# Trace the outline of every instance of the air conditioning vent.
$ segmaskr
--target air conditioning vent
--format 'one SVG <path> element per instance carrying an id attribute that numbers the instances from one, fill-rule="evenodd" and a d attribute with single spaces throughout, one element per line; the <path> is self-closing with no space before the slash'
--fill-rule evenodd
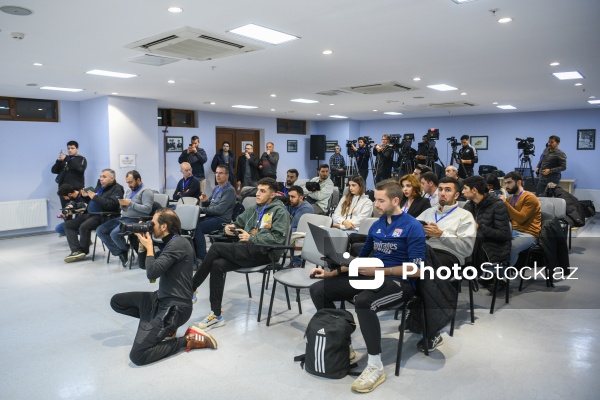
<path id="1" fill-rule="evenodd" d="M 156 66 L 160 66 L 169 64 L 181 61 L 180 59 L 160 56 L 157 55 L 145 54 L 146 55 L 133 57 L 126 60 L 127 61 L 142 64 Z"/>
<path id="2" fill-rule="evenodd" d="M 316 94 L 320 95 L 331 96 L 336 96 L 340 95 L 353 94 L 348 92 L 340 90 L 331 90 L 327 91 L 317 92 Z"/>
<path id="3" fill-rule="evenodd" d="M 467 107 L 471 107 L 475 105 L 471 103 L 461 102 L 449 102 L 447 103 L 435 103 L 429 104 L 429 107 L 434 108 L 452 108 Z"/>
<path id="4" fill-rule="evenodd" d="M 259 50 L 263 49 L 261 47 L 238 41 L 233 42 L 227 37 L 188 27 L 183 27 L 176 30 L 167 32 L 129 44 L 125 47 L 158 56 L 163 56 L 180 59 L 185 59 L 202 61 L 231 56 Z"/>
<path id="5" fill-rule="evenodd" d="M 416 89 L 403 85 L 393 81 L 388 82 L 384 82 L 371 84 L 360 85 L 347 87 L 342 87 L 341 89 L 352 92 L 360 93 L 365 94 L 381 94 L 388 93 L 403 92 Z"/>

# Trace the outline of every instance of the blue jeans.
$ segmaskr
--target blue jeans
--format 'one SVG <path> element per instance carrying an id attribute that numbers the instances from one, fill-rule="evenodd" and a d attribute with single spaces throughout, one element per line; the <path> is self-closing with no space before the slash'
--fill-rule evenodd
<path id="1" fill-rule="evenodd" d="M 63 222 L 59 224 L 55 227 L 55 231 L 59 234 L 60 237 L 67 235 L 65 233 L 64 227 L 65 223 Z"/>
<path id="2" fill-rule="evenodd" d="M 225 224 L 225 220 L 217 217 L 210 217 L 205 217 L 199 218 L 196 228 L 195 235 L 196 254 L 196 258 L 204 260 L 207 254 L 206 245 L 206 239 L 204 235 L 213 231 L 222 229 L 223 225 Z"/>
<path id="3" fill-rule="evenodd" d="M 102 241 L 107 248 L 108 248 L 112 255 L 116 256 L 129 250 L 126 242 L 126 236 L 118 235 L 120 230 L 119 227 L 120 222 L 129 223 L 137 223 L 140 218 L 129 218 L 124 217 L 120 218 L 115 218 L 108 221 L 99 226 L 96 230 L 96 234 Z"/>
<path id="4" fill-rule="evenodd" d="M 510 265 L 513 266 L 515 265 L 519 257 L 519 253 L 529 248 L 536 242 L 536 238 L 530 234 L 526 233 L 513 229 L 512 233 L 511 252 L 511 256 Z"/>

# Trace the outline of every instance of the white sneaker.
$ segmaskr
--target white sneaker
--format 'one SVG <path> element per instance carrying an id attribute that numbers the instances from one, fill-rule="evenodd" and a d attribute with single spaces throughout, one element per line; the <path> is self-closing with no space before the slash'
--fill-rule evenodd
<path id="1" fill-rule="evenodd" d="M 379 369 L 378 367 L 369 364 L 357 379 L 353 382 L 352 386 L 352 390 L 361 393 L 367 393 L 372 391 L 386 380 L 386 375 L 384 369 Z"/>
<path id="2" fill-rule="evenodd" d="M 358 353 L 354 350 L 352 345 L 350 345 L 349 350 L 350 365 L 351 364 L 355 364 L 357 363 L 364 358 L 366 354 L 364 353 Z"/>
<path id="3" fill-rule="evenodd" d="M 224 318 L 223 311 L 219 317 L 215 316 L 213 312 L 211 311 L 209 315 L 204 319 L 195 325 L 201 329 L 210 329 L 219 327 L 223 326 L 227 323 L 226 322 Z"/>

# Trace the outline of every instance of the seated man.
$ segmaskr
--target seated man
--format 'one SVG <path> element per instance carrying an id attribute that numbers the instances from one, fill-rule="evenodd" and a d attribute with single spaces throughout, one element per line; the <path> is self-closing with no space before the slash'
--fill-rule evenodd
<path id="1" fill-rule="evenodd" d="M 183 348 L 187 350 L 201 348 L 217 349 L 217 342 L 212 336 L 194 327 L 190 327 L 182 337 L 171 340 L 163 340 L 168 337 L 174 337 L 178 328 L 187 322 L 192 312 L 191 302 L 193 265 L 192 248 L 188 241 L 181 236 L 181 222 L 173 210 L 164 208 L 157 211 L 153 216 L 152 238 L 149 233 L 135 234 L 146 249 L 146 258 L 145 262 L 147 278 L 151 280 L 159 279 L 158 291 L 152 292 L 138 292 L 120 293 L 113 296 L 110 302 L 112 309 L 118 313 L 130 316 L 140 320 L 134 343 L 130 353 L 130 360 L 137 366 L 150 364 L 174 354 Z M 160 245 L 161 251 L 159 255 L 154 254 L 153 238 L 163 240 Z"/>
<path id="2" fill-rule="evenodd" d="M 290 216 L 292 232 L 296 232 L 300 218 L 305 214 L 313 214 L 314 210 L 311 204 L 304 199 L 304 193 L 303 189 L 299 186 L 290 186 L 288 193 L 290 205 L 286 208 Z"/>
<path id="3" fill-rule="evenodd" d="M 420 182 L 423 190 L 423 197 L 428 198 L 430 202 L 430 206 L 435 208 L 439 205 L 438 194 L 438 185 L 439 181 L 437 175 L 431 171 L 421 174 Z"/>
<path id="4" fill-rule="evenodd" d="M 65 232 L 64 228 L 65 222 L 72 219 L 79 214 L 85 212 L 87 205 L 83 200 L 79 190 L 68 184 L 62 184 L 59 188 L 58 193 L 59 197 L 65 202 L 65 206 L 62 210 L 62 213 L 58 215 L 58 218 L 62 218 L 63 222 L 58 224 L 55 228 L 55 230 L 59 235 L 59 237 L 65 236 Z"/>
<path id="5" fill-rule="evenodd" d="M 464 180 L 463 195 L 468 200 L 464 207 L 464 209 L 472 213 L 476 221 L 477 235 L 477 243 L 474 254 L 474 263 L 478 267 L 485 262 L 490 262 L 494 264 L 498 264 L 509 261 L 510 257 L 511 241 L 511 235 L 510 218 L 505 203 L 493 193 L 488 192 L 485 179 L 480 176 L 470 176 Z M 488 286 L 492 281 L 484 281 Z"/>
<path id="6" fill-rule="evenodd" d="M 138 171 L 133 170 L 126 173 L 126 182 L 128 186 L 124 199 L 119 199 L 119 203 L 121 208 L 121 217 L 109 220 L 98 227 L 96 231 L 97 235 L 110 251 L 112 255 L 118 256 L 123 266 L 126 267 L 128 262 L 128 252 L 129 248 L 124 235 L 120 234 L 120 223 L 136 223 L 142 219 L 148 219 L 151 213 L 154 201 L 154 194 L 152 190 L 145 187 L 141 180 L 141 176 Z"/>
<path id="7" fill-rule="evenodd" d="M 472 254 L 476 237 L 476 225 L 472 214 L 458 206 L 456 202 L 459 195 L 459 184 L 456 179 L 445 177 L 440 180 L 438 189 L 439 203 L 438 207 L 427 209 L 416 218 L 423 222 L 428 244 L 434 249 L 443 250 L 436 253 L 441 265 L 451 267 L 456 263 L 464 265 L 465 259 Z"/>
<path id="8" fill-rule="evenodd" d="M 123 198 L 123 187 L 115 181 L 115 172 L 111 169 L 103 169 L 100 175 L 99 181 L 94 191 L 82 189 L 81 194 L 88 205 L 87 212 L 77 218 L 65 222 L 65 232 L 69 246 L 72 253 L 63 260 L 69 263 L 83 260 L 89 252 L 89 247 L 91 243 L 91 231 L 96 229 L 103 221 L 103 216 L 92 213 L 96 212 L 112 212 L 118 215 L 120 210 L 118 200 Z"/>
<path id="9" fill-rule="evenodd" d="M 414 282 L 403 280 L 404 262 L 413 262 L 418 264 L 426 258 L 426 248 L 424 232 L 419 223 L 410 215 L 402 211 L 400 204 L 402 189 L 397 181 L 387 180 L 377 183 L 375 190 L 375 207 L 382 216 L 370 228 L 365 245 L 360 252 L 359 257 L 369 257 L 373 250 L 373 257 L 380 259 L 384 266 L 384 281 L 382 286 L 375 290 L 360 290 L 351 286 L 347 266 L 342 266 L 329 272 L 316 267 L 309 272 L 317 278 L 325 278 L 310 287 L 311 298 L 317 310 L 325 308 L 335 308 L 334 301 L 349 300 L 354 299 L 356 312 L 362 334 L 366 344 L 368 353 L 368 365 L 359 377 L 352 383 L 352 390 L 363 393 L 369 392 L 385 381 L 386 377 L 381 359 L 381 328 L 376 312 L 398 306 L 408 301 L 415 293 Z M 375 268 L 359 267 L 359 274 L 371 279 L 375 274 Z M 407 277 L 419 277 L 419 271 Z"/>
<path id="10" fill-rule="evenodd" d="M 211 194 L 210 199 L 204 192 L 200 197 L 201 204 L 200 211 L 200 215 L 205 214 L 200 217 L 196 226 L 195 236 L 196 260 L 196 264 L 200 265 L 203 259 L 206 258 L 206 243 L 205 234 L 209 233 L 216 230 L 220 230 L 223 226 L 231 221 L 234 208 L 236 204 L 236 197 L 235 190 L 229 182 L 229 171 L 227 166 L 223 165 L 216 166 L 215 178 L 218 183 Z"/>
<path id="11" fill-rule="evenodd" d="M 225 325 L 225 320 L 222 314 L 222 302 L 226 273 L 240 268 L 257 266 L 271 263 L 270 255 L 276 258 L 280 257 L 283 252 L 275 251 L 265 254 L 256 244 L 285 244 L 289 228 L 289 215 L 280 200 L 274 200 L 277 190 L 277 182 L 272 178 L 262 178 L 258 183 L 258 190 L 256 198 L 257 205 L 250 207 L 240 214 L 233 224 L 225 226 L 225 234 L 239 237 L 239 242 L 231 243 L 216 242 L 212 244 L 206 257 L 199 267 L 193 278 L 193 287 L 194 291 L 203 283 L 210 273 L 210 301 L 211 311 L 209 315 L 196 325 L 202 329 L 219 327 Z"/>
<path id="12" fill-rule="evenodd" d="M 523 189 L 523 178 L 518 172 L 513 171 L 504 176 L 504 184 L 507 191 L 511 197 L 506 198 L 502 195 L 497 196 L 502 200 L 505 201 L 512 224 L 512 245 L 510 255 L 510 265 L 513 266 L 518 262 L 519 253 L 531 247 L 539 237 L 541 230 L 541 206 L 539 201 L 534 194 Z"/>
<path id="13" fill-rule="evenodd" d="M 191 197 L 198 198 L 200 195 L 200 182 L 197 178 L 192 175 L 192 169 L 191 165 L 187 162 L 180 163 L 180 170 L 184 177 L 178 182 L 177 186 L 173 195 L 173 200 L 177 201 L 178 200 L 183 197 Z"/>
<path id="14" fill-rule="evenodd" d="M 311 185 L 307 184 L 303 188 L 306 195 L 306 199 L 308 202 L 317 206 L 315 213 L 325 215 L 328 211 L 329 201 L 333 193 L 334 184 L 329 177 L 329 168 L 328 164 L 321 164 L 318 169 L 318 176 L 310 180 L 309 182 L 315 182 L 319 184 L 312 191 L 306 188 Z"/>
<path id="15" fill-rule="evenodd" d="M 298 179 L 299 175 L 298 171 L 295 169 L 290 169 L 287 171 L 286 182 L 279 182 L 278 184 L 279 192 L 281 192 L 285 195 L 287 195 L 290 188 L 295 185 L 295 183 Z"/>

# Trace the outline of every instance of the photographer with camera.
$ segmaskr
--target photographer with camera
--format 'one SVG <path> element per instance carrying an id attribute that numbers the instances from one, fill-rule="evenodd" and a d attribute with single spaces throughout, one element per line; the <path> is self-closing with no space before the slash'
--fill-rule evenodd
<path id="1" fill-rule="evenodd" d="M 123 266 L 126 267 L 128 262 L 128 255 L 129 247 L 124 236 L 120 231 L 120 224 L 137 222 L 142 218 L 146 218 L 150 216 L 154 201 L 154 193 L 143 185 L 139 171 L 132 170 L 126 173 L 126 181 L 128 188 L 123 199 L 118 199 L 121 210 L 121 217 L 112 219 L 102 224 L 96 229 L 96 233 L 113 256 L 118 256 Z"/>
<path id="2" fill-rule="evenodd" d="M 341 147 L 337 144 L 334 149 L 334 154 L 330 158 L 329 162 L 331 174 L 333 178 L 334 185 L 343 190 L 343 184 L 346 166 L 345 160 L 341 152 Z"/>
<path id="3" fill-rule="evenodd" d="M 474 175 L 474 164 L 478 162 L 478 158 L 477 151 L 470 144 L 468 135 L 462 135 L 461 140 L 462 148 L 459 150 L 458 155 L 457 163 L 461 166 L 458 173 L 460 178 L 464 179 Z"/>
<path id="4" fill-rule="evenodd" d="M 189 327 L 184 336 L 170 340 L 163 340 L 169 337 L 174 338 L 178 328 L 187 322 L 192 312 L 192 280 L 193 252 L 189 241 L 181 236 L 181 222 L 173 210 L 163 208 L 155 212 L 150 225 L 152 236 L 148 232 L 135 234 L 146 249 L 146 277 L 152 281 L 160 278 L 158 290 L 154 292 L 136 292 L 120 293 L 113 296 L 110 302 L 112 309 L 118 313 L 140 319 L 138 328 L 130 354 L 130 359 L 136 366 L 147 365 L 177 353 L 180 349 L 217 348 L 217 342 L 212 336 L 195 327 Z M 153 238 L 163 240 L 160 244 L 160 254 L 155 255 Z"/>
<path id="5" fill-rule="evenodd" d="M 369 170 L 370 148 L 373 142 L 370 138 L 365 136 L 366 137 L 358 137 L 358 149 L 353 143 L 351 148 L 355 153 L 356 160 L 358 171 L 365 181 L 366 183 L 367 179 Z"/>
<path id="6" fill-rule="evenodd" d="M 306 194 L 305 199 L 318 208 L 314 210 L 316 214 L 325 215 L 328 211 L 329 201 L 333 193 L 334 187 L 332 180 L 329 177 L 329 164 L 321 164 L 318 169 L 318 176 L 306 183 L 303 189 Z"/>
<path id="7" fill-rule="evenodd" d="M 52 166 L 51 171 L 53 174 L 57 174 L 55 180 L 59 187 L 63 184 L 69 184 L 76 189 L 79 190 L 84 187 L 84 174 L 87 167 L 87 162 L 86 158 L 78 154 L 79 145 L 76 141 L 72 140 L 67 143 L 67 155 L 61 150 L 54 165 Z M 64 196 L 59 196 L 61 203 L 61 208 L 65 208 L 67 202 L 64 198 Z"/>
<path id="8" fill-rule="evenodd" d="M 375 143 L 373 153 L 376 158 L 375 183 L 391 178 L 393 164 L 394 152 L 394 147 L 390 143 L 390 135 L 384 134 L 382 137 L 382 145 L 376 144 Z"/>
<path id="9" fill-rule="evenodd" d="M 55 231 L 59 234 L 59 237 L 65 236 L 64 222 L 72 219 L 76 216 L 81 214 L 86 211 L 87 206 L 80 194 L 79 190 L 68 184 L 61 184 L 57 194 L 66 203 L 57 218 L 62 218 L 63 222 L 59 224 L 55 227 Z"/>
<path id="10" fill-rule="evenodd" d="M 198 136 L 195 135 L 191 137 L 191 142 L 187 149 L 183 151 L 178 160 L 180 164 L 187 162 L 189 163 L 192 169 L 192 173 L 195 178 L 197 178 L 200 183 L 200 191 L 202 194 L 205 190 L 205 185 L 206 183 L 204 165 L 207 161 L 207 155 L 204 149 L 199 147 L 200 142 Z"/>
<path id="11" fill-rule="evenodd" d="M 566 170 L 566 163 L 567 157 L 565 153 L 558 148 L 560 141 L 560 137 L 553 135 L 549 137 L 546 149 L 543 152 L 539 162 L 536 168 L 536 173 L 539 177 L 539 181 L 536 190 L 536 195 L 539 196 L 544 194 L 546 187 L 550 182 L 558 185 L 561 178 L 561 172 Z"/>

